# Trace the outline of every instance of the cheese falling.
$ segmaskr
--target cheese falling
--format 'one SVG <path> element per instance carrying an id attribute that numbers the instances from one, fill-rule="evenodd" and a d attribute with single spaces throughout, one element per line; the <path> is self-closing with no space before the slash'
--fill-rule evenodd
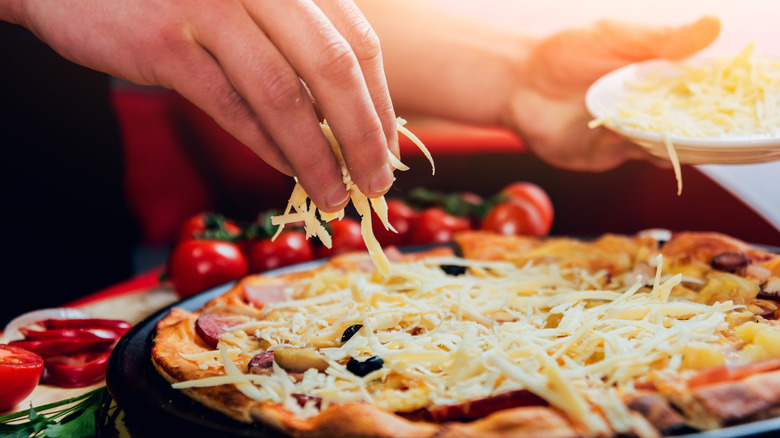
<path id="1" fill-rule="evenodd" d="M 373 233 L 371 213 L 373 208 L 385 229 L 397 232 L 388 221 L 386 201 L 383 196 L 370 198 L 363 194 L 352 181 L 338 143 L 330 127 L 325 122 L 320 125 L 341 167 L 343 181 L 349 194 L 350 199 L 361 218 L 361 232 L 369 254 L 376 267 L 383 275 L 387 275 L 390 269 L 390 263 Z M 322 222 L 329 222 L 336 219 L 341 220 L 344 216 L 344 209 L 334 213 L 327 213 L 321 212 L 317 218 L 317 206 L 310 202 L 305 191 L 296 178 L 296 182 L 286 208 L 283 214 L 271 218 L 272 224 L 278 226 L 277 230 L 272 239 L 277 238 L 287 223 L 303 222 L 307 238 L 316 236 L 327 248 L 331 248 L 331 238 Z M 431 164 L 434 174 L 435 167 L 431 154 L 418 138 L 405 127 L 405 120 L 398 118 L 397 123 L 397 130 L 411 140 L 423 153 Z M 388 150 L 389 161 L 395 169 L 404 171 L 409 169 Z"/>
<path id="2" fill-rule="evenodd" d="M 719 345 L 729 312 L 740 307 L 728 302 L 705 305 L 670 297 L 672 289 L 682 281 L 681 275 L 662 277 L 659 255 L 655 279 L 639 278 L 629 287 L 593 288 L 602 273 L 535 265 L 516 266 L 505 262 L 481 262 L 449 257 L 394 264 L 388 276 L 326 268 L 292 287 L 294 299 L 265 306 L 262 319 L 242 325 L 221 338 L 219 350 L 201 360 L 221 358 L 226 376 L 174 384 L 178 388 L 233 384 L 248 397 L 280 403 L 302 417 L 319 413 L 312 402 L 301 407 L 291 394 L 306 394 L 321 398 L 321 406 L 365 401 L 391 411 L 407 412 L 433 405 L 449 405 L 525 388 L 571 416 L 594 434 L 609 431 L 630 431 L 633 417 L 618 395 L 633 389 L 635 379 L 651 371 L 672 374 L 680 369 L 685 346 L 697 342 Z M 272 346 L 287 345 L 316 348 L 330 365 L 323 373 L 312 369 L 296 379 L 274 364 L 273 377 L 239 373 L 233 361 L 244 354 L 244 362 L 259 351 L 246 350 L 246 333 L 268 341 Z M 349 357 L 363 360 L 373 355 L 382 358 L 385 366 L 361 378 L 351 373 L 344 366 Z M 439 267 L 442 263 L 469 266 L 466 275 L 448 276 Z M 345 329 L 358 323 L 364 326 L 344 344 L 339 341 Z M 614 285 L 623 284 L 623 279 L 615 279 Z"/>

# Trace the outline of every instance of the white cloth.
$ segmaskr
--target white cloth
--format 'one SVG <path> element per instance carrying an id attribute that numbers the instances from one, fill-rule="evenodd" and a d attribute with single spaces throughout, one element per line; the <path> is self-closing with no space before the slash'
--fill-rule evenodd
<path id="1" fill-rule="evenodd" d="M 768 163 L 741 165 L 703 165 L 697 166 L 699 170 L 730 192 L 764 218 L 780 232 L 780 160 Z"/>

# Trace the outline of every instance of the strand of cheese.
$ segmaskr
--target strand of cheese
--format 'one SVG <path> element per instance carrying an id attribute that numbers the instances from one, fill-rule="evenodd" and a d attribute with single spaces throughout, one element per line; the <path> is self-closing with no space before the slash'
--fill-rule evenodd
<path id="1" fill-rule="evenodd" d="M 330 127 L 324 122 L 321 127 L 341 167 L 342 176 L 351 201 L 361 218 L 361 233 L 371 258 L 377 268 L 384 276 L 390 272 L 390 263 L 373 233 L 371 214 L 373 208 L 385 229 L 397 232 L 388 221 L 387 205 L 384 197 L 370 198 L 364 195 L 352 181 L 339 145 Z M 279 227 L 272 239 L 277 238 L 287 223 L 303 222 L 307 238 L 317 236 L 328 249 L 332 246 L 331 238 L 321 221 L 341 220 L 344 216 L 344 209 L 334 213 L 320 212 L 318 219 L 316 205 L 309 201 L 308 196 L 296 178 L 296 183 L 283 214 L 271 217 L 271 223 Z M 431 154 L 418 138 L 403 126 L 406 122 L 399 118 L 397 122 L 397 130 L 411 140 L 423 153 L 431 164 L 434 174 L 435 168 Z M 389 161 L 394 168 L 404 171 L 409 169 L 388 150 Z M 294 209 L 295 213 L 290 212 Z"/>

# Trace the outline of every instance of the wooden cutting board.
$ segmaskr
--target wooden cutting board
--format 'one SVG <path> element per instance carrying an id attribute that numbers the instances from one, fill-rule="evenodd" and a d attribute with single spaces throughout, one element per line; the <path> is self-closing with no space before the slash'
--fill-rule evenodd
<path id="1" fill-rule="evenodd" d="M 131 292 L 99 301 L 89 303 L 78 307 L 97 318 L 120 319 L 136 324 L 157 311 L 179 300 L 173 290 L 168 287 L 155 287 Z M 39 385 L 27 399 L 22 402 L 15 408 L 9 411 L 0 413 L 2 415 L 22 410 L 29 409 L 31 402 L 34 407 L 56 402 L 84 394 L 105 385 L 104 381 L 80 388 L 63 388 L 50 385 Z"/>

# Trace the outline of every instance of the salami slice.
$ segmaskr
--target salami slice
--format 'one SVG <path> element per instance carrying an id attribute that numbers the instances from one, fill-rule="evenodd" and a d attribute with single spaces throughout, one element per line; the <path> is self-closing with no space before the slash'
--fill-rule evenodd
<path id="1" fill-rule="evenodd" d="M 284 291 L 289 286 L 283 283 L 281 284 L 249 285 L 249 284 L 244 286 L 244 296 L 247 302 L 258 308 L 262 308 L 265 304 L 284 301 L 285 297 Z"/>
<path id="2" fill-rule="evenodd" d="M 195 323 L 195 328 L 196 332 L 205 343 L 212 348 L 216 348 L 219 341 L 220 336 L 233 327 L 246 321 L 245 318 L 235 315 L 224 315 L 212 313 L 207 313 L 198 317 Z"/>
<path id="3" fill-rule="evenodd" d="M 271 368 L 272 368 L 274 360 L 274 355 L 273 351 L 266 351 L 257 354 L 253 356 L 248 365 L 250 373 L 255 374 L 259 374 L 268 375 L 272 374 Z"/>

